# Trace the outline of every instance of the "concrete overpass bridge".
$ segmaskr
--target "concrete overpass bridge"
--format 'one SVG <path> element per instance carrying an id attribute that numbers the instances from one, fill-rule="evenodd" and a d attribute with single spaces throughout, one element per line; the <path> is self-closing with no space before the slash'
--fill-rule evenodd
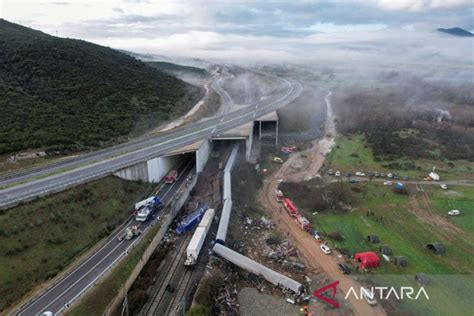
<path id="1" fill-rule="evenodd" d="M 220 141 L 241 141 L 245 146 L 245 155 L 248 162 L 250 159 L 254 137 L 262 138 L 263 137 L 271 137 L 278 141 L 278 115 L 275 110 L 266 115 L 219 134 L 216 134 L 210 137 L 171 151 L 163 155 L 125 168 L 114 173 L 115 175 L 128 180 L 138 180 L 150 182 L 160 182 L 164 176 L 184 159 L 191 155 L 195 155 L 195 169 L 196 173 L 201 172 L 208 160 L 213 145 Z M 275 125 L 276 129 L 262 134 L 262 122 Z M 257 135 L 253 132 L 257 130 Z"/>
<path id="2" fill-rule="evenodd" d="M 196 155 L 196 171 L 200 172 L 207 160 L 213 142 L 221 140 L 242 140 L 246 142 L 246 157 L 249 158 L 252 145 L 255 121 L 262 123 L 258 119 L 284 106 L 300 95 L 302 89 L 301 84 L 293 80 L 281 78 L 277 78 L 280 83 L 279 87 L 272 95 L 267 98 L 234 111 L 222 114 L 215 117 L 168 131 L 157 136 L 143 138 L 88 154 L 69 160 L 27 172 L 16 177 L 0 180 L 0 208 L 5 209 L 13 206 L 19 203 L 64 190 L 68 188 L 113 174 L 129 179 L 157 182 L 165 175 L 178 158 L 174 157 L 184 153 Z"/>

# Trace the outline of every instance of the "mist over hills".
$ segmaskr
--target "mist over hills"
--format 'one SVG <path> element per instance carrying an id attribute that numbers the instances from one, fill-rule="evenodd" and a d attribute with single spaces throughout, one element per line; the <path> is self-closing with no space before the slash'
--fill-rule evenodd
<path id="1" fill-rule="evenodd" d="M 80 40 L 61 38 L 56 37 L 0 19 L 0 108 L 2 112 L 0 119 L 0 154 L 29 149 L 57 150 L 67 152 L 99 147 L 126 140 L 129 135 L 141 133 L 161 122 L 183 114 L 199 97 L 200 93 L 199 89 L 147 64 L 119 51 Z"/>

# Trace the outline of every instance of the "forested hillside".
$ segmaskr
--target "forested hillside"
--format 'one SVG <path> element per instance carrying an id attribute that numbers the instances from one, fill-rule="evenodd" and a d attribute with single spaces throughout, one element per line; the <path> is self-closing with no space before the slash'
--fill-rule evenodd
<path id="1" fill-rule="evenodd" d="M 202 78 L 206 78 L 209 74 L 208 73 L 205 69 L 194 67 L 189 66 L 185 66 L 177 64 L 165 62 L 147 62 L 147 64 L 162 71 L 175 75 L 181 74 L 186 75 L 191 75 Z"/>
<path id="2" fill-rule="evenodd" d="M 67 152 L 99 147 L 125 140 L 131 133 L 139 133 L 151 128 L 160 122 L 183 114 L 199 97 L 199 89 L 127 55 L 112 49 L 79 40 L 58 38 L 0 19 L 0 154 L 35 148 Z"/>

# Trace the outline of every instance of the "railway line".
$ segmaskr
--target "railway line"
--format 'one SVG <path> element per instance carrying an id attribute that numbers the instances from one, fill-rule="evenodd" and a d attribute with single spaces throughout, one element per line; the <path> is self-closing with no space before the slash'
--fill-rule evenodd
<path id="1" fill-rule="evenodd" d="M 230 113 L 174 130 L 159 136 L 134 141 L 63 162 L 58 165 L 52 164 L 35 171 L 16 174 L 20 176 L 0 180 L 0 186 L 12 184 L 16 181 L 38 176 L 37 180 L 0 190 L 0 208 L 11 206 L 21 200 L 27 200 L 35 196 L 42 195 L 95 179 L 131 164 L 143 161 L 200 139 L 206 139 L 211 136 L 241 125 L 255 118 L 282 107 L 301 93 L 301 84 L 281 78 L 282 84 L 272 96 L 246 107 Z M 62 314 L 104 275 L 120 261 L 127 256 L 130 249 L 157 223 L 156 218 L 140 225 L 143 234 L 133 239 L 119 241 L 118 236 L 124 235 L 125 230 L 136 223 L 131 215 L 122 226 L 113 233 L 99 246 L 86 255 L 85 259 L 71 268 L 65 274 L 36 296 L 14 311 L 14 315 L 37 315 L 48 311 L 54 314 Z M 159 289 L 154 295 L 156 303 L 148 308 L 151 314 L 164 314 L 171 313 L 182 304 L 183 298 L 186 296 L 196 274 L 184 268 L 185 250 L 191 236 L 182 239 L 176 256 L 162 268 L 167 270 L 166 279 L 160 280 Z M 194 168 L 194 158 L 179 167 L 179 177 L 174 184 L 159 184 L 153 193 L 162 196 L 163 205 L 169 205 L 173 200 L 175 194 L 185 181 Z M 171 282 L 176 288 L 176 295 L 170 296 L 168 291 L 163 292 L 161 288 Z M 164 208 L 160 215 L 166 213 Z M 54 171 L 54 175 L 47 174 Z"/>
<path id="2" fill-rule="evenodd" d="M 58 314 L 62 313 L 86 291 L 95 284 L 95 282 L 127 255 L 130 249 L 143 238 L 144 235 L 158 222 L 156 217 L 142 224 L 140 228 L 144 232 L 135 239 L 119 241 L 118 237 L 124 235 L 126 229 L 131 226 L 137 224 L 131 215 L 123 226 L 108 237 L 104 243 L 82 262 L 71 270 L 71 271 L 18 310 L 17 315 L 36 315 L 48 311 Z M 153 193 L 161 196 L 164 207 L 161 211 L 161 215 L 166 213 L 167 207 L 173 200 L 174 195 L 179 187 L 185 182 L 187 178 L 194 168 L 194 159 L 190 159 L 182 163 L 179 167 L 180 174 L 176 182 L 169 184 L 160 183 Z"/>
<path id="3" fill-rule="evenodd" d="M 172 309 L 174 302 L 179 301 L 183 296 L 192 274 L 192 270 L 187 270 L 184 266 L 186 248 L 193 234 L 188 234 L 178 239 L 178 240 L 174 248 L 168 256 L 159 267 L 157 272 L 159 276 L 154 286 L 147 304 L 141 310 L 140 315 L 169 315 L 169 311 Z"/>

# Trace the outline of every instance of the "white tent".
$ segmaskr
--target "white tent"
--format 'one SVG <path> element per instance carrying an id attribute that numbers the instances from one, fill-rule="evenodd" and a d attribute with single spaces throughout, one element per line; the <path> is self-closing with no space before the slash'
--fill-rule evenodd
<path id="1" fill-rule="evenodd" d="M 428 176 L 434 181 L 438 181 L 440 180 L 440 176 L 436 173 L 434 172 L 430 172 Z"/>

